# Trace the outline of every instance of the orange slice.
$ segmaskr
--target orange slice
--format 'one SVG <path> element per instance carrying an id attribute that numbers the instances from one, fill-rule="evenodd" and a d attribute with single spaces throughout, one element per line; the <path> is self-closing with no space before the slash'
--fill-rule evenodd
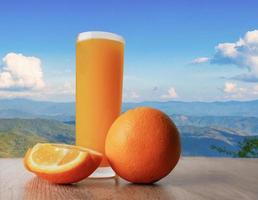
<path id="1" fill-rule="evenodd" d="M 65 184 L 78 182 L 87 177 L 91 174 L 97 169 L 101 162 L 102 158 L 102 154 L 90 149 L 85 148 L 77 146 L 61 144 L 39 143 L 32 148 L 28 150 L 24 158 L 24 164 L 27 169 L 42 178 L 52 183 Z"/>

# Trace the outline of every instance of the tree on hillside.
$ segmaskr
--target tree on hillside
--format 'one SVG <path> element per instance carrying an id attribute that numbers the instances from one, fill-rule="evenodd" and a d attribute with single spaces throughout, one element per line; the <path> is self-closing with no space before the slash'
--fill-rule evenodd
<path id="1" fill-rule="evenodd" d="M 243 157 L 250 158 L 257 158 L 258 156 L 258 138 L 250 138 L 248 139 L 244 139 L 243 141 L 239 142 L 238 143 L 239 150 L 237 151 L 230 151 L 225 148 L 216 146 L 214 145 L 211 146 L 211 149 L 215 150 L 221 153 L 223 153 L 229 155 L 233 157 L 238 157 L 245 158 Z"/>

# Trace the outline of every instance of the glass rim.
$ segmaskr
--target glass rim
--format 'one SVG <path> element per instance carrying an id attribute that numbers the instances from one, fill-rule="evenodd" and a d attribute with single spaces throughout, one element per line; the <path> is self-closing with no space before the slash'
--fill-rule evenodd
<path id="1" fill-rule="evenodd" d="M 117 34 L 109 32 L 97 31 L 90 31 L 86 32 L 82 32 L 78 34 L 77 38 L 77 42 L 86 40 L 95 39 L 107 39 L 117 41 L 124 43 L 125 43 L 125 41 L 123 37 Z"/>

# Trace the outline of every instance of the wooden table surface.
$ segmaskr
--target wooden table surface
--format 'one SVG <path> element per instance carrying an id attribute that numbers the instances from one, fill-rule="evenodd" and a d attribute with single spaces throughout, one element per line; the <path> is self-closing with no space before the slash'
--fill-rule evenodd
<path id="1" fill-rule="evenodd" d="M 183 157 L 175 169 L 170 175 L 153 185 L 139 185 L 131 184 L 119 178 L 113 179 L 86 179 L 77 184 L 69 185 L 54 185 L 38 178 L 24 169 L 21 159 L 0 159 L 0 200 L 18 199 L 43 200 L 56 200 L 63 199 L 67 200 L 80 199 L 115 199 L 122 200 L 145 199 L 180 200 L 184 199 L 189 200 L 193 199 L 200 200 L 215 199 L 222 200 L 239 199 L 258 200 L 258 159 L 241 159 L 219 158 Z"/>

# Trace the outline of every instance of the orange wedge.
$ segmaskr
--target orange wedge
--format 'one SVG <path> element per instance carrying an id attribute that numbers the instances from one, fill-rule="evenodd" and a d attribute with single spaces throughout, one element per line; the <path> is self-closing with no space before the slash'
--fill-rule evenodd
<path id="1" fill-rule="evenodd" d="M 97 169 L 101 162 L 102 158 L 102 154 L 92 150 L 85 148 L 71 145 L 59 144 L 41 143 L 37 143 L 33 148 L 28 150 L 24 158 L 24 164 L 27 169 L 42 178 L 52 183 L 65 184 L 78 182 L 87 177 L 91 174 Z"/>

